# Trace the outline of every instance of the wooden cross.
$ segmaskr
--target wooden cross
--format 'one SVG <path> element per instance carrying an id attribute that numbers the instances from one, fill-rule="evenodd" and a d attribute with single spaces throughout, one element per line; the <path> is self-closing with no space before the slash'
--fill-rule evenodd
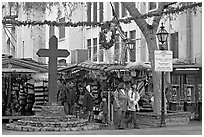
<path id="1" fill-rule="evenodd" d="M 37 53 L 36 54 L 40 57 L 49 57 L 49 68 L 48 85 L 48 101 L 49 105 L 53 105 L 57 104 L 57 72 L 57 57 L 66 57 L 70 55 L 70 52 L 68 50 L 58 49 L 58 40 L 56 36 L 54 34 L 49 40 L 49 49 L 39 49 Z"/>

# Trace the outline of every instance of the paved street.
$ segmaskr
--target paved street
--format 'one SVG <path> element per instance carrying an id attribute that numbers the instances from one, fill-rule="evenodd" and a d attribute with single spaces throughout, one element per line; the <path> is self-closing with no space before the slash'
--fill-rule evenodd
<path id="1" fill-rule="evenodd" d="M 190 124 L 183 126 L 171 126 L 160 128 L 141 127 L 141 129 L 134 129 L 130 127 L 129 129 L 123 130 L 115 130 L 112 126 L 106 127 L 100 130 L 84 131 L 79 131 L 61 132 L 32 132 L 14 131 L 6 130 L 4 122 L 2 129 L 2 135 L 202 135 L 202 122 L 200 121 L 191 121 Z"/>

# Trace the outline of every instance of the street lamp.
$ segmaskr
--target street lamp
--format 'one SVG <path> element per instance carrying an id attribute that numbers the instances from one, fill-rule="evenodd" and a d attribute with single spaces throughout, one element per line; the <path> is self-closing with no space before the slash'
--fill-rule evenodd
<path id="1" fill-rule="evenodd" d="M 165 104 L 164 89 L 164 73 L 162 70 L 161 74 L 162 74 L 161 78 L 162 76 L 161 87 L 161 93 L 162 91 L 161 100 L 161 106 L 162 104 L 161 109 L 161 121 L 160 125 L 161 127 L 165 127 L 166 126 L 165 119 Z M 163 22 L 162 25 L 160 28 L 160 29 L 156 35 L 157 35 L 158 41 L 162 44 L 160 48 L 160 50 L 165 50 L 165 47 L 162 45 L 167 41 L 168 35 L 169 33 L 164 29 L 165 27 L 163 26 Z"/>
<path id="2" fill-rule="evenodd" d="M 132 40 L 128 40 L 128 43 L 127 41 L 126 45 L 129 50 L 133 50 L 135 45 L 135 42 Z"/>
<path id="3" fill-rule="evenodd" d="M 129 61 L 131 61 L 130 55 L 132 50 L 133 51 L 134 50 L 135 42 L 133 40 L 129 39 L 127 39 L 125 44 L 126 46 L 129 50 Z"/>
<path id="4" fill-rule="evenodd" d="M 156 34 L 159 42 L 161 42 L 162 46 L 161 48 L 160 46 L 160 50 L 165 50 L 165 47 L 164 49 L 163 45 L 167 40 L 169 34 L 164 28 L 166 27 L 163 26 L 163 22 L 162 25 L 160 28 L 160 29 L 157 34 Z"/>

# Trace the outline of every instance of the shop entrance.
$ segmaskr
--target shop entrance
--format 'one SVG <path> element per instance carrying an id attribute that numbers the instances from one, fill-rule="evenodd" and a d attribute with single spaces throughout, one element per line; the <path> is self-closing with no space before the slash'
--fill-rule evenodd
<path id="1" fill-rule="evenodd" d="M 191 112 L 191 119 L 201 119 L 202 115 L 202 109 L 201 111 L 202 101 L 202 71 L 197 71 L 174 71 L 171 75 L 171 79 L 172 87 L 170 95 L 171 97 L 169 103 L 169 110 L 172 111 L 184 111 Z"/>

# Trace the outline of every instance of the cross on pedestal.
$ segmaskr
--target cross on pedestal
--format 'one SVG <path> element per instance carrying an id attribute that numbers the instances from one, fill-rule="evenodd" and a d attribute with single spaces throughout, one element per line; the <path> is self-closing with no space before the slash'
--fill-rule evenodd
<path id="1" fill-rule="evenodd" d="M 37 53 L 36 54 L 40 57 L 49 57 L 49 68 L 48 85 L 48 103 L 51 105 L 57 104 L 57 72 L 57 57 L 66 57 L 70 55 L 69 51 L 68 50 L 58 49 L 58 40 L 56 36 L 54 34 L 49 40 L 49 49 L 39 49 Z"/>

